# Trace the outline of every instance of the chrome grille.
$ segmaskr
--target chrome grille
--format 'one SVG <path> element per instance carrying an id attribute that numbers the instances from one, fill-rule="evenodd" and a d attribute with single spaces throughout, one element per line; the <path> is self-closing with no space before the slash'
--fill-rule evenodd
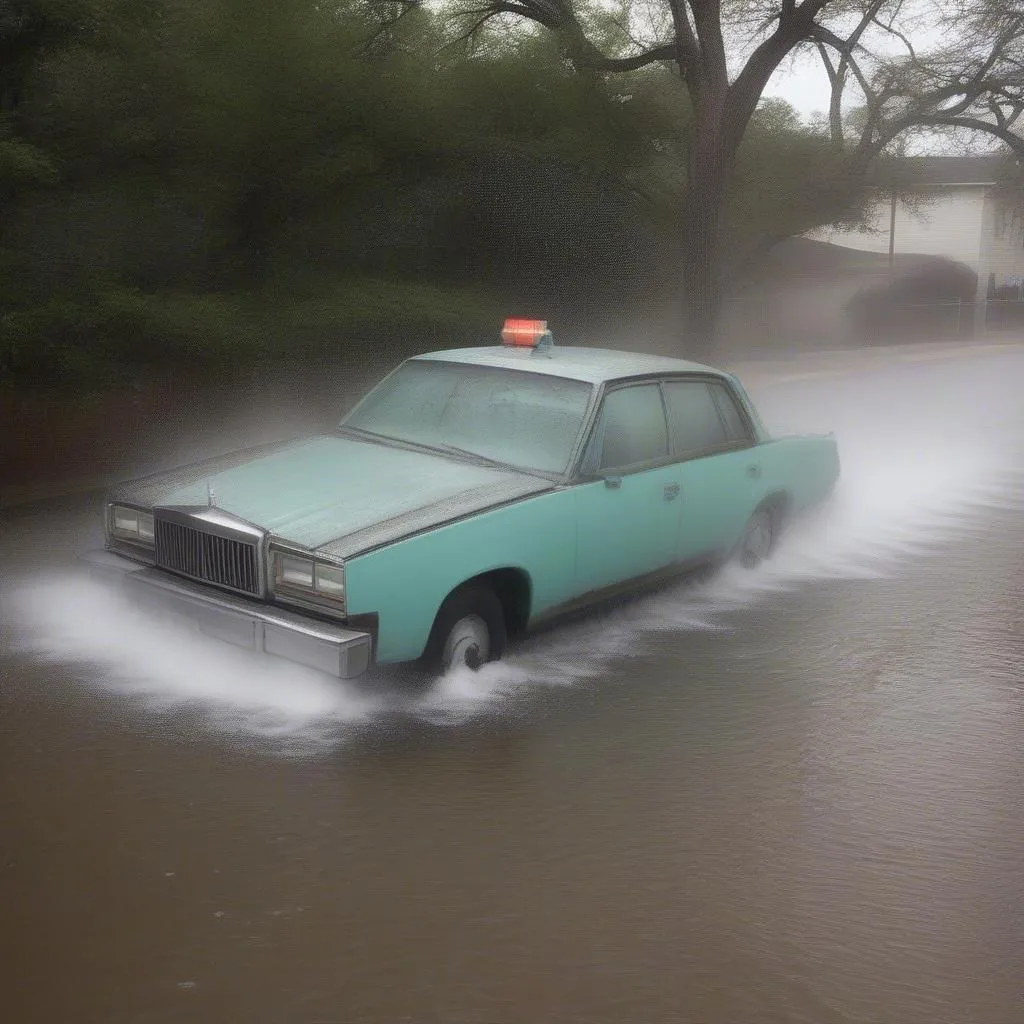
<path id="1" fill-rule="evenodd" d="M 162 518 L 157 514 L 154 524 L 155 542 L 155 559 L 157 565 L 193 578 L 244 593 L 260 596 L 260 579 L 257 547 L 255 543 L 224 537 Z"/>

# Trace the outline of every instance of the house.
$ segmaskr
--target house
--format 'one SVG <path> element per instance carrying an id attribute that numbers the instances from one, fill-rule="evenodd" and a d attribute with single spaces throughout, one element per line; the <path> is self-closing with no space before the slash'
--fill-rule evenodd
<path id="1" fill-rule="evenodd" d="M 978 275 L 974 312 L 975 330 L 984 329 L 987 316 L 987 301 L 998 295 L 1020 298 L 1024 275 L 1024 191 L 1007 184 L 1007 160 L 1002 155 L 961 157 L 949 156 L 917 157 L 891 161 L 877 170 L 869 187 L 878 194 L 863 230 L 823 227 L 804 235 L 808 239 L 871 253 L 888 254 L 891 262 L 897 255 L 937 256 L 959 261 Z M 904 192 L 896 182 L 910 183 Z"/>

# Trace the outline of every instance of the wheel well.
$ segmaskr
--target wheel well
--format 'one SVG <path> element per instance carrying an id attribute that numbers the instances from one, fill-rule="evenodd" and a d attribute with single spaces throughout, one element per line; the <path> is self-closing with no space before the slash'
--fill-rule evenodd
<path id="1" fill-rule="evenodd" d="M 530 578 L 524 570 L 513 568 L 501 568 L 484 573 L 465 582 L 461 586 L 478 585 L 486 585 L 492 589 L 502 604 L 507 631 L 510 638 L 518 636 L 525 632 L 530 613 L 532 590 Z"/>
<path id="2" fill-rule="evenodd" d="M 757 511 L 766 510 L 771 514 L 775 527 L 780 526 L 788 515 L 792 504 L 790 496 L 785 492 L 779 491 L 768 495 L 759 505 Z"/>

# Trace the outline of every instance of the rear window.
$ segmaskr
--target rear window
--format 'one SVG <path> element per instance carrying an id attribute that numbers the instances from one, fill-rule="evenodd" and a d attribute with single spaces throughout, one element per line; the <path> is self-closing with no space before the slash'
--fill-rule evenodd
<path id="1" fill-rule="evenodd" d="M 730 390 L 721 384 L 713 384 L 711 389 L 722 415 L 729 442 L 752 441 L 753 437 L 749 427 L 739 408 L 735 399 Z"/>
<path id="2" fill-rule="evenodd" d="M 673 454 L 684 455 L 727 445 L 729 440 L 724 421 L 709 385 L 702 381 L 668 381 L 664 385 L 668 415 L 673 437 Z"/>

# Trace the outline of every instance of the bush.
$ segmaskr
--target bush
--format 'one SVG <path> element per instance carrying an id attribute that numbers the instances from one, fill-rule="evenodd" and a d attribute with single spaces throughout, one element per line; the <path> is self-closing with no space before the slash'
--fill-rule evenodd
<path id="1" fill-rule="evenodd" d="M 971 330 L 977 275 L 965 265 L 942 259 L 929 259 L 926 263 L 885 283 L 870 285 L 858 291 L 847 303 L 846 310 L 859 334 L 866 339 L 886 340 L 898 336 L 912 338 L 949 335 L 968 336 Z"/>
<path id="2" fill-rule="evenodd" d="M 80 295 L 63 295 L 0 315 L 0 375 L 23 384 L 102 382 L 118 378 L 140 367 L 176 364 L 190 366 L 250 363 L 271 359 L 330 357 L 341 352 L 387 345 L 408 351 L 485 342 L 496 337 L 504 311 L 494 295 L 474 289 L 442 288 L 425 284 L 356 279 L 260 293 L 147 293 L 115 285 L 98 285 Z"/>

